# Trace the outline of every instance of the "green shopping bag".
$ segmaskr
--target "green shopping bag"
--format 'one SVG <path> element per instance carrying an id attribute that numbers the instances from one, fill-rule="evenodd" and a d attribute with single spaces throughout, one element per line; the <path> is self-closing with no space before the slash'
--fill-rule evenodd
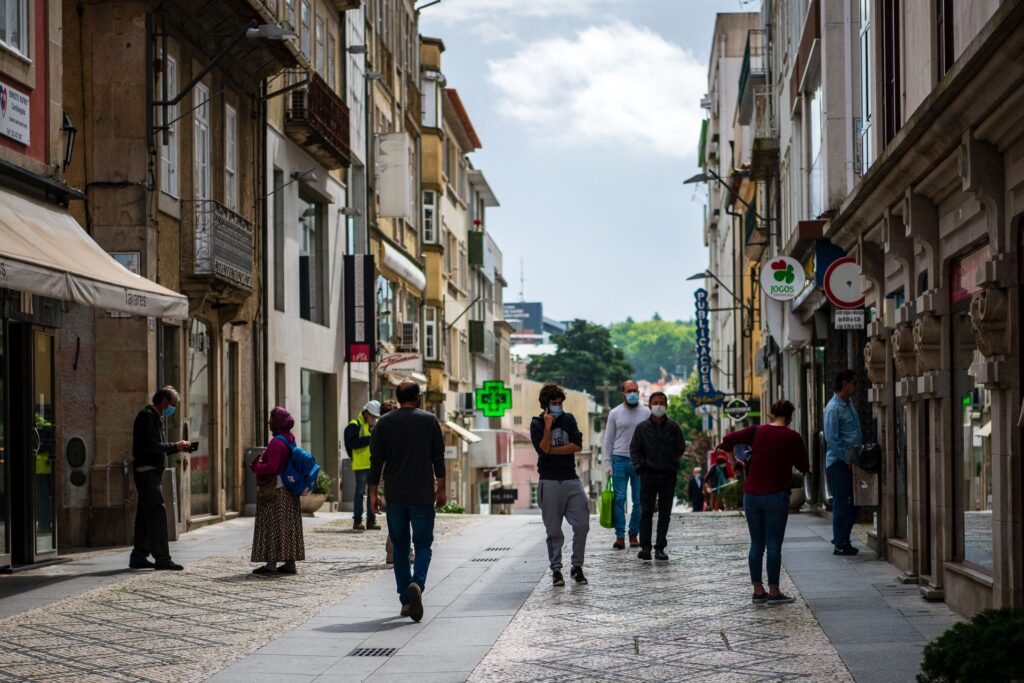
<path id="1" fill-rule="evenodd" d="M 600 511 L 599 515 L 601 528 L 613 528 L 614 524 L 613 517 L 614 491 L 612 477 L 608 476 L 605 489 L 601 492 L 600 503 Z"/>

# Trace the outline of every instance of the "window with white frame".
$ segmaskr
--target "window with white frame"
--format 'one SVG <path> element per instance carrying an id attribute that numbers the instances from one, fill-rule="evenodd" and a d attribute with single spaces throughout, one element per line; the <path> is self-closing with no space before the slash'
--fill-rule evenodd
<path id="1" fill-rule="evenodd" d="M 428 306 L 424 310 L 424 359 L 430 361 L 434 361 L 438 360 L 439 353 L 438 344 L 438 320 L 437 309 Z"/>
<path id="2" fill-rule="evenodd" d="M 422 104 L 422 126 L 430 128 L 439 128 L 441 125 L 441 86 L 440 81 L 441 75 L 436 72 L 428 72 L 423 75 L 422 86 L 423 91 Z"/>
<path id="3" fill-rule="evenodd" d="M 322 17 L 317 17 L 315 24 L 315 70 L 321 77 L 326 79 L 325 30 L 325 24 Z"/>
<path id="4" fill-rule="evenodd" d="M 469 361 L 470 357 L 468 335 L 467 331 L 460 331 L 459 336 L 460 349 L 459 354 L 459 366 L 460 378 L 465 380 L 469 378 Z"/>
<path id="5" fill-rule="evenodd" d="M 166 143 L 161 145 L 160 188 L 162 192 L 175 197 L 179 197 L 179 149 L 177 115 L 178 109 L 177 105 L 171 105 L 166 107 L 167 124 Z M 164 61 L 164 69 L 162 77 L 166 79 L 168 96 L 172 98 L 177 94 L 178 85 L 176 60 L 168 54 Z M 163 83 L 159 83 L 160 92 L 163 92 Z M 165 111 L 162 106 L 157 112 Z M 163 134 L 160 139 L 165 139 Z"/>
<path id="6" fill-rule="evenodd" d="M 859 136 L 859 142 L 861 163 L 859 170 L 861 174 L 865 173 L 873 162 L 873 99 L 872 95 L 874 84 L 872 65 L 871 10 L 872 0 L 861 0 L 860 43 L 860 52 L 861 116 Z"/>
<path id="7" fill-rule="evenodd" d="M 438 243 L 438 239 L 436 221 L 436 192 L 429 190 L 423 192 L 423 240 L 425 243 L 434 244 Z"/>
<path id="8" fill-rule="evenodd" d="M 196 85 L 193 91 L 194 151 L 194 164 L 193 191 L 195 199 L 200 200 L 210 199 L 212 194 L 211 185 L 210 164 L 211 156 L 209 88 L 201 83 Z"/>
<path id="9" fill-rule="evenodd" d="M 336 53 L 337 49 L 336 40 L 332 32 L 329 31 L 327 35 L 326 73 L 326 80 L 328 85 L 333 91 L 337 91 L 337 80 Z"/>
<path id="10" fill-rule="evenodd" d="M 300 7 L 300 20 L 301 24 L 300 37 L 300 49 L 307 57 L 311 57 L 312 39 L 312 10 L 311 3 L 307 0 L 302 0 Z"/>
<path id="11" fill-rule="evenodd" d="M 237 111 L 230 105 L 225 105 L 224 141 L 225 148 L 224 171 L 224 200 L 225 206 L 233 211 L 238 211 L 238 175 L 237 171 L 238 165 L 238 120 Z"/>
<path id="12" fill-rule="evenodd" d="M 469 277 L 468 254 L 466 244 L 465 242 L 460 240 L 459 243 L 459 262 L 458 266 L 459 270 L 459 287 L 464 291 L 468 291 L 469 285 Z"/>
<path id="13" fill-rule="evenodd" d="M 0 0 L 0 44 L 26 57 L 29 57 L 28 0 Z"/>
<path id="14" fill-rule="evenodd" d="M 824 188 L 823 129 L 823 93 L 820 85 L 812 92 L 808 102 L 808 124 L 810 128 L 810 153 L 811 165 L 808 176 L 809 219 L 817 219 L 825 210 Z"/>
<path id="15" fill-rule="evenodd" d="M 284 0 L 285 23 L 287 24 L 289 28 L 296 29 L 298 26 L 296 19 L 296 0 Z"/>

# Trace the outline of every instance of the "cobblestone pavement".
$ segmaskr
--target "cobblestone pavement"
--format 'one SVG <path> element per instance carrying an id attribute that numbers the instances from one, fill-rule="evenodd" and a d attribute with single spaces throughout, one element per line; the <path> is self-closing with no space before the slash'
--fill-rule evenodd
<path id="1" fill-rule="evenodd" d="M 590 586 L 577 586 L 570 580 L 565 588 L 552 588 L 548 580 L 542 581 L 468 680 L 475 681 L 700 681 L 704 683 L 734 681 L 852 681 L 850 674 L 787 574 L 783 575 L 782 590 L 798 598 L 795 604 L 773 607 L 751 605 L 746 561 L 747 539 L 745 521 L 737 514 L 674 515 L 669 541 L 670 563 L 641 562 L 634 551 L 612 551 L 608 534 L 592 528 L 586 565 Z"/>
<path id="2" fill-rule="evenodd" d="M 4 681 L 61 681 L 80 683 L 91 681 L 199 681 L 303 622 L 323 608 L 334 603 L 389 569 L 384 563 L 385 532 L 352 532 L 350 518 L 316 525 L 307 519 L 305 533 L 307 560 L 299 565 L 298 576 L 253 577 L 247 554 L 230 557 L 211 557 L 188 564 L 184 572 L 141 572 L 115 584 L 107 585 L 0 621 L 0 678 Z M 435 534 L 438 539 L 457 534 L 480 518 L 438 515 Z"/>

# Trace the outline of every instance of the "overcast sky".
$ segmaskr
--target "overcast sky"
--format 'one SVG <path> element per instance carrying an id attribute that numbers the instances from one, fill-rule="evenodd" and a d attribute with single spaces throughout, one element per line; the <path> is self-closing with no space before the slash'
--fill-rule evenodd
<path id="1" fill-rule="evenodd" d="M 524 300 L 543 302 L 545 315 L 558 319 L 584 318 L 603 324 L 658 314 L 667 319 L 692 319 L 694 283 L 685 279 L 707 267 L 702 235 L 704 192 L 681 182 L 698 171 L 696 153 L 701 120 L 700 97 L 706 91 L 708 55 L 716 12 L 757 11 L 760 3 L 737 0 L 445 0 L 421 11 L 421 33 L 444 40 L 443 70 L 450 86 L 458 90 L 484 146 L 470 158 L 485 173 L 502 206 L 489 211 L 487 225 L 504 253 L 505 301 L 520 301 L 520 259 L 525 273 Z"/>

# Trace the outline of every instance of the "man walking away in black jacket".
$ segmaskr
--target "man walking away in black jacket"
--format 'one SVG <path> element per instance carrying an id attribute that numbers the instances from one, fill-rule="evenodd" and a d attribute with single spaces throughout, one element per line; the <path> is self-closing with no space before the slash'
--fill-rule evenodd
<path id="1" fill-rule="evenodd" d="M 137 495 L 137 508 L 134 531 L 134 546 L 130 558 L 129 567 L 133 569 L 153 568 L 159 570 L 182 570 L 182 566 L 173 562 L 170 557 L 167 528 L 167 518 L 162 489 L 162 480 L 168 454 L 187 451 L 190 445 L 188 441 L 169 442 L 166 438 L 163 419 L 174 414 L 179 401 L 179 394 L 173 387 L 167 386 L 156 391 L 151 402 L 137 414 L 133 426 L 132 466 Z M 155 563 L 148 561 L 149 554 L 154 557 Z"/>
<path id="2" fill-rule="evenodd" d="M 680 426 L 666 416 L 668 397 L 662 392 L 653 392 L 650 397 L 651 417 L 637 425 L 631 442 L 630 453 L 633 466 L 640 476 L 642 516 L 640 528 L 641 551 L 637 554 L 639 559 L 651 560 L 653 518 L 656 504 L 658 513 L 657 538 L 655 545 L 655 559 L 664 561 L 669 559 L 665 551 L 667 544 L 667 533 L 675 498 L 675 491 L 680 460 L 685 450 L 685 436 Z"/>

